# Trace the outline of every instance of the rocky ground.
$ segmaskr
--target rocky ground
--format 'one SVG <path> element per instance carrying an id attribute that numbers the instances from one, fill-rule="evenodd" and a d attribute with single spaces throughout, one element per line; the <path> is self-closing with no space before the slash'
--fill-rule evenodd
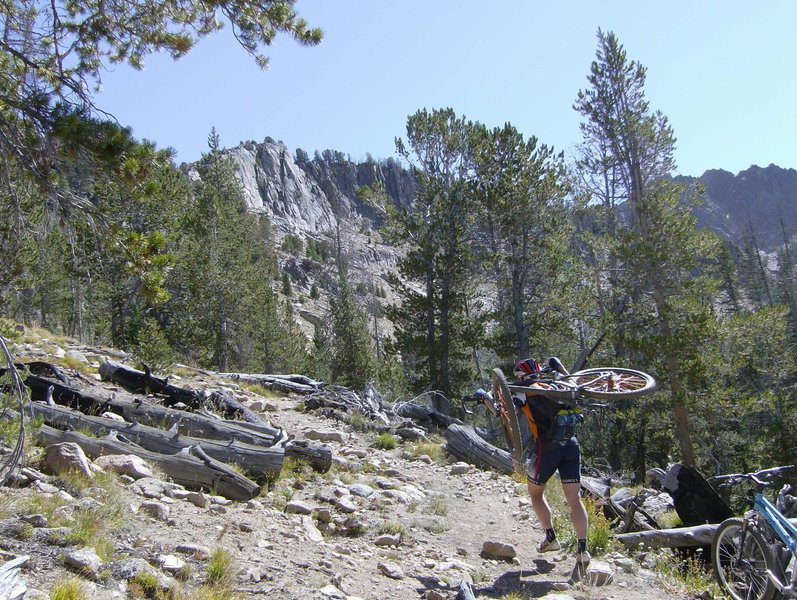
<path id="1" fill-rule="evenodd" d="M 301 396 L 262 397 L 227 382 L 215 382 L 233 389 L 239 399 L 266 410 L 267 418 L 297 438 L 321 440 L 334 450 L 334 466 L 328 474 L 314 473 L 300 465 L 283 476 L 254 500 L 237 504 L 211 494 L 187 493 L 155 477 L 123 476 L 112 482 L 112 493 L 98 485 L 31 472 L 31 478 L 41 480 L 23 488 L 0 488 L 0 558 L 5 561 L 24 555 L 31 557 L 20 574 L 29 587 L 25 598 L 48 598 L 57 582 L 78 576 L 88 598 L 168 597 L 166 588 L 174 598 L 201 597 L 213 551 L 221 547 L 231 559 L 232 584 L 220 597 L 392 599 L 464 597 L 459 587 L 469 583 L 476 598 L 610 598 L 625 600 L 690 597 L 681 584 L 658 572 L 654 555 L 626 556 L 614 550 L 593 559 L 588 575 L 574 585 L 568 583 L 574 559 L 565 553 L 539 555 L 534 548 L 541 535 L 530 507 L 524 485 L 513 478 L 447 460 L 434 443 L 400 442 L 394 449 L 378 449 L 375 433 L 302 410 Z M 114 501 L 122 504 L 120 522 L 96 535 L 96 542 L 75 543 L 70 533 L 76 514 L 102 510 L 102 504 Z M 42 463 L 32 463 L 43 451 L 28 452 L 29 465 L 46 472 Z M 156 586 L 148 591 L 139 572 L 149 573 Z M 198 384 L 184 378 L 179 385 Z M 50 515 L 42 508 L 56 506 Z"/>

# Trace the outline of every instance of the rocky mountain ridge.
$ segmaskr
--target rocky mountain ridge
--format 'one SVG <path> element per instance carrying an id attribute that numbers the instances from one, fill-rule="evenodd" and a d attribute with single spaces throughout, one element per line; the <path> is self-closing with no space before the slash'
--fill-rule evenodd
<path id="1" fill-rule="evenodd" d="M 382 221 L 379 211 L 365 203 L 358 196 L 358 188 L 379 184 L 396 205 L 405 206 L 412 202 L 416 185 L 411 172 L 395 159 L 356 162 L 336 151 L 326 150 L 311 158 L 300 149 L 293 156 L 283 143 L 267 137 L 262 143 L 244 142 L 228 151 L 237 163 L 246 199 L 251 210 L 268 215 L 281 231 L 318 239 L 332 235 L 341 220 L 356 223 L 358 231 L 369 232 Z M 753 166 L 735 175 L 722 169 L 709 170 L 699 177 L 676 176 L 674 180 L 693 185 L 699 182 L 704 188 L 704 203 L 696 212 L 700 226 L 713 229 L 740 246 L 751 227 L 762 249 L 771 252 L 784 243 L 780 223 L 781 214 L 789 237 L 793 237 L 797 231 L 797 170 L 770 165 L 764 168 Z"/>

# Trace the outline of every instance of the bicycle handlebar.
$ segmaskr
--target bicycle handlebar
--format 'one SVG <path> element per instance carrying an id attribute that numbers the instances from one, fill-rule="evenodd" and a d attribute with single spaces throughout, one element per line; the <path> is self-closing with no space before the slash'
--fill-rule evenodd
<path id="1" fill-rule="evenodd" d="M 770 479 L 778 476 L 785 471 L 791 470 L 797 468 L 797 464 L 766 469 L 752 473 L 733 474 L 713 476 L 709 479 L 719 482 L 721 486 L 731 485 L 743 480 L 751 480 L 756 486 L 765 487 L 770 487 L 774 484 L 770 481 L 765 481 L 761 478 Z"/>

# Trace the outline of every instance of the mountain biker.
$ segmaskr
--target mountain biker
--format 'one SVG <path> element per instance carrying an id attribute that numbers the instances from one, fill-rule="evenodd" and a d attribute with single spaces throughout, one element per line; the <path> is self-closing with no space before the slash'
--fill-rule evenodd
<path id="1" fill-rule="evenodd" d="M 534 387 L 544 387 L 544 383 L 535 383 L 543 369 L 538 361 L 528 358 L 515 364 L 514 375 L 518 385 L 529 386 L 530 391 L 524 394 L 515 394 L 514 399 L 520 411 L 526 414 L 534 440 L 534 445 L 528 464 L 528 488 L 532 505 L 538 520 L 545 531 L 545 536 L 536 549 L 541 553 L 559 550 L 561 546 L 554 531 L 550 507 L 544 495 L 546 483 L 558 469 L 566 501 L 570 509 L 572 522 L 578 541 L 576 552 L 576 566 L 586 566 L 591 559 L 586 542 L 588 523 L 587 513 L 580 496 L 580 447 L 575 434 L 575 426 L 584 419 L 579 410 L 572 405 L 556 401 L 539 394 L 533 394 Z M 551 357 L 548 361 L 548 369 L 566 375 L 568 371 L 557 357 Z"/>

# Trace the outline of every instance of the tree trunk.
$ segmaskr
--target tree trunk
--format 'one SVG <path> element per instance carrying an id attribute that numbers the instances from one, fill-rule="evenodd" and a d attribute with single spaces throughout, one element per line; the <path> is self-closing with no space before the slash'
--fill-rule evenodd
<path id="1" fill-rule="evenodd" d="M 35 402 L 28 405 L 34 416 L 42 416 L 46 424 L 60 430 L 76 430 L 87 431 L 99 435 L 105 435 L 114 430 L 126 439 L 149 451 L 164 454 L 176 454 L 187 448 L 199 446 L 211 457 L 226 464 L 237 464 L 252 476 L 274 478 L 279 476 L 286 450 L 282 447 L 272 447 L 266 448 L 238 442 L 216 441 L 184 436 L 175 431 L 167 431 L 134 423 L 120 422 L 110 418 L 89 416 L 67 408 L 42 404 Z"/>
<path id="2" fill-rule="evenodd" d="M 101 439 L 91 438 L 76 432 L 62 432 L 43 424 L 38 433 L 39 442 L 50 444 L 73 442 L 80 446 L 91 459 L 104 455 L 132 454 L 139 457 L 156 466 L 176 483 L 192 489 L 202 489 L 219 494 L 232 500 L 243 501 L 249 500 L 259 495 L 260 487 L 256 483 L 242 476 L 226 465 L 211 458 L 198 446 L 187 448 L 176 454 L 167 455 L 150 452 L 120 437 L 114 432 Z"/>

